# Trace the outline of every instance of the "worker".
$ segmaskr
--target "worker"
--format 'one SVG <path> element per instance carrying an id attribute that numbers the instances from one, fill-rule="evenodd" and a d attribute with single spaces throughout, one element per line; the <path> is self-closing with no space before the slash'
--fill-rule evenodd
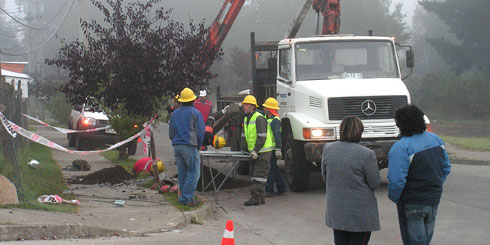
<path id="1" fill-rule="evenodd" d="M 199 94 L 199 98 L 198 99 L 194 101 L 194 107 L 201 112 L 204 120 L 205 123 L 208 117 L 211 113 L 212 109 L 212 102 L 206 99 L 207 93 L 207 91 L 205 90 L 201 90 Z"/>
<path id="2" fill-rule="evenodd" d="M 172 141 L 176 162 L 178 169 L 178 175 L 179 189 L 181 193 L 179 197 L 179 203 L 191 207 L 196 207 L 199 203 L 194 200 L 194 195 L 200 175 L 200 162 L 198 149 L 201 148 L 204 136 L 204 122 L 201 114 L 193 105 L 196 97 L 193 91 L 189 88 L 185 88 L 181 91 L 180 98 L 177 100 L 182 103 L 180 107 L 173 112 L 171 116 L 169 128 L 169 137 Z"/>
<path id="3" fill-rule="evenodd" d="M 257 102 L 255 97 L 251 95 L 247 95 L 242 102 L 243 111 L 245 115 L 243 126 L 241 145 L 241 149 L 249 152 L 251 159 L 250 165 L 249 166 L 251 178 L 251 198 L 243 204 L 246 206 L 255 206 L 265 204 L 264 193 L 265 185 L 269 171 L 269 162 L 271 157 L 271 153 L 274 147 L 272 141 L 272 132 L 267 132 L 267 121 L 264 115 L 257 111 Z"/>
<path id="4" fill-rule="evenodd" d="M 132 172 L 136 175 L 137 174 L 141 172 L 148 172 L 152 173 L 152 158 L 150 157 L 144 157 L 140 159 L 134 164 Z M 159 173 L 163 172 L 164 170 L 164 166 L 163 162 L 159 159 L 158 158 L 156 159 L 157 163 L 157 168 Z"/>
<path id="5" fill-rule="evenodd" d="M 232 147 L 232 150 L 239 150 L 240 144 L 239 140 L 240 134 L 239 133 L 242 121 L 241 116 L 243 113 L 241 112 L 240 103 L 235 102 L 226 106 L 221 110 L 219 110 L 210 114 L 205 122 L 205 133 L 203 145 L 205 146 L 213 144 L 213 138 L 216 132 L 214 132 L 215 127 L 217 127 L 217 131 L 226 124 L 228 124 L 228 139 L 232 141 L 230 142 L 227 143 Z M 227 120 L 224 123 L 223 120 Z"/>
<path id="6" fill-rule="evenodd" d="M 280 195 L 286 192 L 286 186 L 278 168 L 277 161 L 278 159 L 282 159 L 282 154 L 281 150 L 282 146 L 281 133 L 281 121 L 279 117 L 278 110 L 279 108 L 277 100 L 271 97 L 269 97 L 262 106 L 264 107 L 264 111 L 266 115 L 267 119 L 267 133 L 272 132 L 272 143 L 274 148 L 272 151 L 270 161 L 270 169 L 265 187 L 265 196 L 270 197 L 274 196 L 275 194 Z M 277 188 L 277 192 L 274 192 L 274 183 L 276 183 Z"/>
<path id="7" fill-rule="evenodd" d="M 171 113 L 177 109 L 181 105 L 179 101 L 178 100 L 180 97 L 180 95 L 177 95 L 173 97 L 172 105 L 171 103 L 167 108 L 168 116 L 167 118 L 170 118 Z M 170 121 L 171 120 L 168 120 L 168 124 Z"/>

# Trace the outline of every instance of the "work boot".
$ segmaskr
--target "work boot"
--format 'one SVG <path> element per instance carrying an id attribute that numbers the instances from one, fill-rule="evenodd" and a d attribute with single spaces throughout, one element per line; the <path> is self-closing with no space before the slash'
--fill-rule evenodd
<path id="1" fill-rule="evenodd" d="M 274 194 L 279 195 L 281 195 L 285 193 L 286 192 L 288 191 L 286 190 L 279 190 Z"/>
<path id="2" fill-rule="evenodd" d="M 265 195 L 265 197 L 273 197 L 274 196 L 274 192 L 267 192 L 266 190 Z"/>
<path id="3" fill-rule="evenodd" d="M 251 199 L 245 202 L 244 203 L 245 206 L 256 206 L 260 205 L 265 204 L 265 200 L 263 198 L 259 200 L 257 200 Z"/>

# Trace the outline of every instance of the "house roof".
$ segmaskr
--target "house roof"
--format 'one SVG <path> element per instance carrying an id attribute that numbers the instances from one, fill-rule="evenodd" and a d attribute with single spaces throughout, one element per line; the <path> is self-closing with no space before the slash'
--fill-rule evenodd
<path id="1" fill-rule="evenodd" d="M 1 69 L 1 72 L 2 76 L 14 77 L 16 78 L 33 79 L 28 75 L 23 73 L 19 73 L 3 69 Z"/>

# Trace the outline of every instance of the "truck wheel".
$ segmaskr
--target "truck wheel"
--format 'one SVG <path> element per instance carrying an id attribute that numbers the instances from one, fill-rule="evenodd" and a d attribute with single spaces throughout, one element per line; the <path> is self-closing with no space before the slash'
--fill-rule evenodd
<path id="1" fill-rule="evenodd" d="M 76 150 L 79 151 L 84 151 L 85 149 L 85 141 L 81 139 L 80 138 L 77 134 L 75 137 L 76 137 Z"/>
<path id="2" fill-rule="evenodd" d="M 284 148 L 284 157 L 286 172 L 286 178 L 289 184 L 291 190 L 295 192 L 301 192 L 307 190 L 308 186 L 309 178 L 309 169 L 306 160 L 303 146 L 303 142 L 294 140 L 291 132 L 290 131 L 286 137 Z"/>
<path id="3" fill-rule="evenodd" d="M 139 139 L 136 139 L 132 141 L 127 144 L 127 149 L 128 155 L 135 155 L 137 148 L 137 140 Z"/>

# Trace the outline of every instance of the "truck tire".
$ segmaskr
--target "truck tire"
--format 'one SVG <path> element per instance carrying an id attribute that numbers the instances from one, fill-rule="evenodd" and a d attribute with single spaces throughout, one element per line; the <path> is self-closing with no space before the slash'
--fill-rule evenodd
<path id="1" fill-rule="evenodd" d="M 134 139 L 134 140 L 128 143 L 127 145 L 127 149 L 128 155 L 135 155 L 137 148 L 137 140 L 139 139 Z"/>
<path id="2" fill-rule="evenodd" d="M 288 182 L 290 189 L 295 192 L 301 192 L 306 191 L 308 187 L 309 177 L 309 168 L 305 158 L 304 147 L 303 149 L 304 142 L 294 140 L 291 132 L 288 132 L 285 142 L 284 149 L 284 159 L 286 171 L 286 178 Z"/>

